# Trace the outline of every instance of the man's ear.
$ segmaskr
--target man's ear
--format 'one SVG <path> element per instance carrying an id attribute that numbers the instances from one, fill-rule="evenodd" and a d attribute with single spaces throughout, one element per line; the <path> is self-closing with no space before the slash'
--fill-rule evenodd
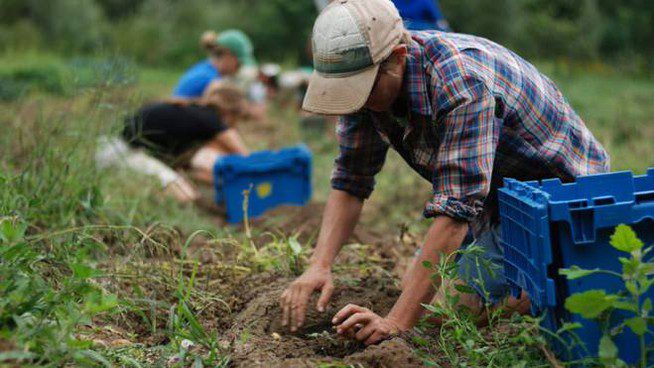
<path id="1" fill-rule="evenodd" d="M 408 55 L 408 51 L 407 46 L 403 44 L 398 44 L 400 45 L 395 46 L 392 51 L 392 58 L 394 59 L 394 63 L 398 65 L 403 65 L 406 61 L 406 56 Z"/>
<path id="2" fill-rule="evenodd" d="M 393 48 L 392 52 L 395 57 L 403 58 L 408 54 L 408 50 L 406 45 L 404 44 L 399 44 Z"/>

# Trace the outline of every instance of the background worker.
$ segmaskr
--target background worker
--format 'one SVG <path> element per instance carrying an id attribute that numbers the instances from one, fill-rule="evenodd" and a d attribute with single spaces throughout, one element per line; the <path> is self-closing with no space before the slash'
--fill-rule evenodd
<path id="1" fill-rule="evenodd" d="M 451 31 L 449 24 L 446 19 L 441 10 L 438 0 L 392 0 L 399 11 L 400 15 L 405 23 L 405 27 L 410 30 L 428 30 Z M 328 5 L 331 0 L 314 0 L 319 13 Z"/>
<path id="2" fill-rule="evenodd" d="M 440 7 L 438 0 L 392 0 L 405 23 L 405 27 L 410 30 L 428 30 L 451 31 L 450 27 Z"/>
<path id="3" fill-rule="evenodd" d="M 209 184 L 213 182 L 212 170 L 215 162 L 220 156 L 230 154 L 248 154 L 248 150 L 234 126 L 245 117 L 246 102 L 241 90 L 222 81 L 200 99 L 184 101 L 165 101 L 145 105 L 133 115 L 126 118 L 121 139 L 110 140 L 101 145 L 97 158 L 102 167 L 117 164 L 158 178 L 166 192 L 182 202 L 198 200 L 199 194 L 193 185 L 171 167 L 187 162 L 193 177 Z"/>
<path id="4" fill-rule="evenodd" d="M 556 177 L 567 183 L 578 176 L 609 171 L 609 156 L 565 99 L 554 83 L 526 61 L 500 45 L 479 37 L 445 32 L 407 32 L 395 7 L 389 0 L 345 0 L 330 3 L 316 20 L 313 31 L 314 68 L 303 107 L 315 113 L 342 115 L 337 128 L 340 153 L 335 162 L 331 181 L 332 189 L 326 205 L 319 237 L 308 269 L 281 294 L 282 323 L 294 331 L 303 325 L 310 294 L 321 291 L 316 308 L 323 312 L 334 289 L 331 267 L 342 245 L 350 236 L 358 220 L 365 200 L 373 192 L 375 175 L 382 169 L 388 149 L 394 148 L 412 168 L 433 185 L 433 198 L 425 205 L 424 216 L 433 220 L 420 251 L 404 276 L 402 293 L 389 313 L 383 317 L 361 306 L 347 305 L 332 318 L 339 334 L 349 335 L 368 344 L 376 343 L 395 333 L 413 328 L 424 312 L 422 304 L 431 302 L 440 287 L 440 279 L 432 280 L 432 271 L 422 266 L 424 260 L 439 266 L 441 258 L 461 249 L 470 233 L 483 254 L 462 253 L 458 260 L 459 281 L 471 287 L 477 293 L 461 295 L 461 303 L 483 319 L 484 302 L 505 307 L 507 311 L 529 312 L 527 296 L 511 298 L 502 271 L 503 254 L 501 247 L 496 202 L 497 189 L 505 177 L 529 180 Z"/>
<path id="5" fill-rule="evenodd" d="M 255 64 L 253 54 L 253 47 L 249 38 L 241 30 L 227 30 L 217 34 L 212 31 L 207 31 L 201 36 L 200 43 L 203 49 L 207 51 L 209 55 L 207 59 L 196 64 L 187 70 L 182 76 L 173 91 L 173 97 L 184 99 L 185 98 L 196 98 L 201 97 L 207 88 L 212 82 L 217 81 L 224 77 L 236 76 L 241 66 L 250 66 Z"/>

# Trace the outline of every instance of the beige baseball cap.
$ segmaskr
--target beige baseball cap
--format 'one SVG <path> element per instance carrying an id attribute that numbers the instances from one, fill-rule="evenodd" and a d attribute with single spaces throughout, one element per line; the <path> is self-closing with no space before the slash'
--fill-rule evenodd
<path id="1" fill-rule="evenodd" d="M 312 41 L 314 69 L 303 104 L 303 109 L 315 113 L 337 115 L 353 113 L 361 109 L 368 99 L 376 79 L 380 64 L 391 54 L 394 47 L 400 43 L 405 31 L 399 12 L 390 0 L 333 0 L 321 13 L 314 24 Z"/>

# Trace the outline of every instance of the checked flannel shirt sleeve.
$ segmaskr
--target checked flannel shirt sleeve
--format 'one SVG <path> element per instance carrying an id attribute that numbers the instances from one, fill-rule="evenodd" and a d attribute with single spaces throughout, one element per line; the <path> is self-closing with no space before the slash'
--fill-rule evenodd
<path id="1" fill-rule="evenodd" d="M 439 85 L 434 96 L 433 106 L 437 107 L 435 113 L 435 119 L 441 133 L 441 143 L 438 150 L 434 174 L 432 179 L 434 194 L 432 200 L 427 203 L 424 212 L 425 217 L 433 217 L 443 215 L 457 219 L 472 222 L 482 213 L 484 201 L 490 190 L 493 165 L 502 121 L 495 117 L 496 103 L 494 97 L 484 82 L 477 78 L 461 75 L 449 80 L 447 83 Z"/>
<path id="2" fill-rule="evenodd" d="M 339 154 L 335 161 L 331 179 L 331 185 L 333 189 L 344 191 L 361 199 L 367 199 L 373 191 L 375 183 L 374 176 L 382 169 L 389 146 L 381 137 L 374 127 L 370 117 L 366 112 L 340 117 L 337 127 L 337 136 L 339 144 Z"/>

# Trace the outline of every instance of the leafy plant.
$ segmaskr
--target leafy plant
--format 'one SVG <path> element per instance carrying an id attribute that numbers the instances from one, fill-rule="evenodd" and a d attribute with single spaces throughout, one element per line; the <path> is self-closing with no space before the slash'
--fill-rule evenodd
<path id="1" fill-rule="evenodd" d="M 602 328 L 602 335 L 599 347 L 599 361 L 606 366 L 627 366 L 624 362 L 618 358 L 618 349 L 614 342 L 615 337 L 623 333 L 626 328 L 630 330 L 638 337 L 640 346 L 640 367 L 647 367 L 647 351 L 645 336 L 650 332 L 649 327 L 654 321 L 652 300 L 644 296 L 654 284 L 654 265 L 649 256 L 654 248 L 650 247 L 645 248 L 643 243 L 629 226 L 619 224 L 611 238 L 610 244 L 619 251 L 628 254 L 628 257 L 620 257 L 619 260 L 622 265 L 622 273 L 607 270 L 597 269 L 588 270 L 575 267 L 560 270 L 560 274 L 565 275 L 570 281 L 596 274 L 606 274 L 623 281 L 624 291 L 616 293 L 608 293 L 604 290 L 590 290 L 572 295 L 565 300 L 565 308 L 573 313 L 581 315 L 585 319 L 596 320 Z M 627 313 L 629 317 L 613 323 L 612 314 L 618 311 Z"/>
<path id="2" fill-rule="evenodd" d="M 472 310 L 463 304 L 463 299 L 476 292 L 470 287 L 458 282 L 460 270 L 455 261 L 456 257 L 464 253 L 478 254 L 482 251 L 478 246 L 472 245 L 466 249 L 458 251 L 447 256 L 442 256 L 438 265 L 434 265 L 430 262 L 424 262 L 423 266 L 433 271 L 432 278 L 440 289 L 440 297 L 438 302 L 422 305 L 428 312 L 416 330 L 417 334 L 413 338 L 413 342 L 420 347 L 419 352 L 426 366 L 487 367 L 550 367 L 541 352 L 546 346 L 545 340 L 538 334 L 539 328 L 538 321 L 532 318 L 515 315 L 504 319 L 502 308 L 493 309 L 491 303 L 485 302 L 479 310 Z M 480 315 L 486 315 L 488 327 L 479 327 Z M 480 260 L 478 268 L 488 268 L 492 267 Z M 434 333 L 436 325 L 441 327 Z M 482 293 L 487 294 L 484 290 L 482 283 Z M 436 342 L 432 336 L 437 335 Z"/>
<path id="3" fill-rule="evenodd" d="M 87 249 L 82 242 L 75 243 L 64 252 L 48 255 L 41 252 L 38 245 L 26 238 L 26 223 L 17 217 L 0 218 L 0 303 L 0 340 L 13 341 L 17 349 L 3 353 L 0 362 L 20 362 L 47 363 L 55 365 L 73 362 L 82 365 L 94 363 L 106 366 L 111 366 L 104 357 L 91 349 L 91 343 L 77 334 L 79 326 L 90 324 L 93 318 L 118 306 L 118 300 L 115 296 L 106 292 L 92 281 L 102 274 L 88 260 Z M 54 282 L 45 277 L 48 272 L 58 281 Z M 59 267 L 49 265 L 60 263 Z"/>

